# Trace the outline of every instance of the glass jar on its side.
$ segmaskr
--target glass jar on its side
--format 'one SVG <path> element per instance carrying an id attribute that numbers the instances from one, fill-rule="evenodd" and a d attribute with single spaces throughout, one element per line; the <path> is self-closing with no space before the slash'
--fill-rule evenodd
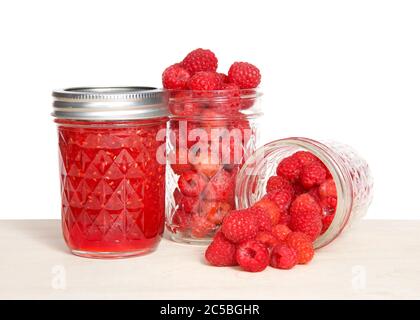
<path id="1" fill-rule="evenodd" d="M 98 258 L 117 258 L 140 255 L 154 250 L 160 241 L 164 226 L 165 186 L 165 157 L 162 151 L 162 159 L 158 158 L 159 150 L 165 147 L 165 141 L 156 138 L 166 135 L 167 109 L 166 93 L 153 88 L 137 87 L 116 88 L 71 88 L 54 92 L 54 116 L 58 126 L 60 173 L 62 208 L 62 227 L 65 240 L 72 253 L 80 256 Z"/>
<path id="2" fill-rule="evenodd" d="M 224 216 L 231 210 L 235 208 L 235 190 L 237 173 L 247 157 L 257 149 L 258 129 L 257 120 L 261 113 L 259 101 L 261 93 L 255 89 L 245 90 L 234 90 L 202 91 L 174 91 L 170 93 L 169 107 L 170 111 L 170 120 L 168 124 L 167 154 L 168 158 L 167 175 L 167 197 L 166 222 L 170 237 L 175 241 L 188 243 L 205 244 L 209 243 L 222 222 Z"/>
<path id="3" fill-rule="evenodd" d="M 353 221 L 358 219 L 365 214 L 372 200 L 372 194 L 373 182 L 367 162 L 358 155 L 350 146 L 335 142 L 321 142 L 305 138 L 288 138 L 274 141 L 267 144 L 259 149 L 246 161 L 238 175 L 237 181 L 236 194 L 237 207 L 241 209 L 250 207 L 264 196 L 268 179 L 275 174 L 277 166 L 281 160 L 299 151 L 309 151 L 321 160 L 330 172 L 335 182 L 337 194 L 337 205 L 334 217 L 329 228 L 314 241 L 315 248 L 323 247 L 338 237 L 341 232 Z"/>

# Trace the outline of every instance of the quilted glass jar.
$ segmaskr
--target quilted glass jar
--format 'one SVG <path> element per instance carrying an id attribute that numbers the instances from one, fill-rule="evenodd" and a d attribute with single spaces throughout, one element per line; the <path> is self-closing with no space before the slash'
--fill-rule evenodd
<path id="1" fill-rule="evenodd" d="M 72 253 L 81 256 L 97 258 L 118 258 L 138 255 L 152 251 L 156 248 L 161 238 L 164 226 L 165 188 L 165 162 L 164 151 L 167 116 L 167 100 L 164 92 L 152 88 L 138 87 L 115 88 L 71 88 L 54 92 L 54 115 L 58 128 L 60 173 L 62 205 L 62 227 L 65 240 Z M 160 160 L 159 150 L 162 154 Z"/>
<path id="2" fill-rule="evenodd" d="M 170 237 L 175 241 L 190 243 L 208 243 L 219 227 L 224 217 L 230 210 L 235 208 L 235 190 L 237 173 L 247 157 L 256 150 L 258 134 L 257 120 L 261 113 L 259 100 L 261 93 L 254 89 L 246 90 L 237 90 L 199 91 L 171 91 L 169 101 L 170 119 L 168 126 L 167 152 L 168 157 L 167 176 L 167 197 L 166 222 Z"/>
<path id="3" fill-rule="evenodd" d="M 372 200 L 372 194 L 373 182 L 367 162 L 356 153 L 350 146 L 336 142 L 321 142 L 305 138 L 288 138 L 271 142 L 260 148 L 248 159 L 238 174 L 236 192 L 237 207 L 241 209 L 250 207 L 265 195 L 267 182 L 270 177 L 276 175 L 277 165 L 284 159 L 299 151 L 308 151 L 320 159 L 330 172 L 335 183 L 337 200 L 335 210 L 331 224 L 314 242 L 315 248 L 320 248 L 328 244 L 338 237 L 341 232 L 353 222 L 362 217 L 366 212 Z"/>

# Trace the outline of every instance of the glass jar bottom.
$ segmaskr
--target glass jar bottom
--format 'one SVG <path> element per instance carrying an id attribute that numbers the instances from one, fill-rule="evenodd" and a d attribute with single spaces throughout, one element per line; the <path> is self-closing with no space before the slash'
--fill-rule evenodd
<path id="1" fill-rule="evenodd" d="M 71 253 L 77 256 L 86 258 L 101 259 L 120 259 L 133 257 L 145 255 L 151 253 L 156 250 L 157 246 L 156 244 L 156 246 L 132 251 L 121 252 L 105 252 L 91 251 L 75 250 L 71 250 Z"/>
<path id="2" fill-rule="evenodd" d="M 205 246 L 209 245 L 212 241 L 212 238 L 195 238 L 186 236 L 179 233 L 174 233 L 168 232 L 169 236 L 170 239 L 175 242 L 180 243 L 194 245 Z"/>

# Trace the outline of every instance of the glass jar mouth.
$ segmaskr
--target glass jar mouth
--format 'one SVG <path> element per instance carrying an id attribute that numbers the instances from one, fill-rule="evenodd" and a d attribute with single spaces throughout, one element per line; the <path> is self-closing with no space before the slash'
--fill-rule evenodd
<path id="1" fill-rule="evenodd" d="M 350 216 L 353 204 L 353 187 L 351 183 L 351 177 L 349 172 L 344 165 L 335 159 L 333 155 L 326 145 L 317 141 L 311 139 L 299 137 L 292 137 L 273 141 L 261 147 L 250 157 L 247 160 L 238 174 L 238 183 L 236 187 L 236 200 L 238 209 L 243 209 L 253 205 L 247 195 L 253 192 L 251 188 L 255 188 L 255 181 L 251 180 L 253 176 L 260 176 L 266 174 L 265 170 L 269 160 L 269 155 L 281 154 L 279 147 L 289 148 L 290 153 L 300 150 L 308 151 L 312 153 L 321 160 L 330 172 L 336 185 L 337 195 L 337 205 L 334 218 L 326 232 L 319 236 L 314 243 L 314 248 L 320 248 L 325 246 L 335 239 L 343 230 Z M 259 199 L 253 199 L 254 202 Z"/>
<path id="2" fill-rule="evenodd" d="M 180 90 L 166 90 L 169 94 L 169 101 L 188 100 L 192 100 L 195 102 L 205 101 L 210 99 L 214 101 L 215 99 L 222 100 L 231 99 L 232 97 L 236 97 L 242 99 L 255 99 L 260 98 L 263 94 L 258 87 L 251 89 L 230 89 L 208 90 L 188 90 L 184 89 Z"/>

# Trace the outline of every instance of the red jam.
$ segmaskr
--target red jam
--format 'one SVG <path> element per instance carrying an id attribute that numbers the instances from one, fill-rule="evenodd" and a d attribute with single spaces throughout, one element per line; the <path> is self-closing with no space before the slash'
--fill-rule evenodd
<path id="1" fill-rule="evenodd" d="M 126 256 L 135 255 L 153 250 L 160 240 L 164 225 L 165 193 L 165 165 L 157 160 L 157 151 L 163 142 L 156 139 L 157 132 L 165 129 L 167 119 L 162 119 L 127 121 L 108 121 L 104 122 L 57 120 L 59 136 L 60 162 L 62 202 L 62 221 L 65 240 L 73 253 L 88 256 Z"/>

